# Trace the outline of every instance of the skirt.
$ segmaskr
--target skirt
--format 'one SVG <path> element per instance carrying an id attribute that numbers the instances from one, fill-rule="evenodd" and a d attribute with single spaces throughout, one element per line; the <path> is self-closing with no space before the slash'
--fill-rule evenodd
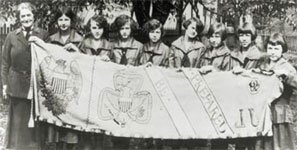
<path id="1" fill-rule="evenodd" d="M 27 99 L 21 98 L 9 97 L 10 102 L 9 107 L 9 111 L 6 137 L 5 140 L 5 144 L 6 148 L 11 149 L 18 149 L 22 150 L 26 149 L 31 150 L 40 149 L 39 138 L 38 139 L 39 132 L 38 127 L 30 128 L 28 127 L 28 123 L 30 118 L 31 108 L 31 101 Z"/>

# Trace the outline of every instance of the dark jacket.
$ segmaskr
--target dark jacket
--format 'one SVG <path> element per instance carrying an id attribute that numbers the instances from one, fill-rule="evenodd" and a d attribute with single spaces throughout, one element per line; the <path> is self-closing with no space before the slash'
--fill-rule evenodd
<path id="1" fill-rule="evenodd" d="M 229 66 L 229 70 L 232 70 L 234 67 L 239 66 L 243 67 L 245 69 L 251 69 L 256 67 L 262 54 L 259 49 L 255 44 L 251 44 L 253 45 L 250 45 L 247 51 L 247 53 L 248 54 L 244 55 L 242 49 L 240 48 L 237 50 L 232 51 L 230 56 Z"/>
<path id="2" fill-rule="evenodd" d="M 172 68 L 187 67 L 194 68 L 198 67 L 201 57 L 204 55 L 205 51 L 205 46 L 199 41 L 193 41 L 187 50 L 186 47 L 184 44 L 184 35 L 173 42 L 170 49 L 170 59 L 169 66 Z"/>
<path id="3" fill-rule="evenodd" d="M 170 50 L 168 46 L 166 46 L 163 42 L 159 42 L 155 48 L 153 49 L 148 48 L 150 47 L 149 43 L 144 44 L 143 48 L 140 55 L 140 64 L 146 64 L 148 62 L 152 62 L 153 65 L 159 66 L 168 67 L 169 63 L 169 54 Z"/>
<path id="4" fill-rule="evenodd" d="M 56 34 L 51 35 L 47 41 L 53 44 L 58 44 L 56 45 L 64 46 L 69 43 L 71 43 L 78 47 L 78 46 L 81 42 L 83 39 L 83 37 L 73 29 L 71 29 L 69 38 L 65 41 L 65 43 L 62 42 L 62 40 L 60 32 L 54 33 Z"/>
<path id="5" fill-rule="evenodd" d="M 129 42 L 128 46 L 126 47 L 124 47 L 122 46 L 120 41 L 118 40 L 114 42 L 112 42 L 112 58 L 111 60 L 116 63 L 121 64 L 127 65 L 138 66 L 139 61 L 140 57 L 140 51 L 142 50 L 143 46 L 143 44 L 133 38 L 130 38 L 128 42 Z M 122 58 L 125 57 L 125 60 Z"/>
<path id="6" fill-rule="evenodd" d="M 230 51 L 228 47 L 224 45 L 220 46 L 221 47 L 211 49 L 211 48 L 206 50 L 205 54 L 201 57 L 200 64 L 199 62 L 198 68 L 200 68 L 204 66 L 211 65 L 217 69 L 221 71 L 228 71 L 229 69 Z"/>
<path id="7" fill-rule="evenodd" d="M 21 28 L 19 28 L 9 33 L 5 41 L 2 56 L 2 67 L 1 72 L 3 85 L 7 85 L 7 94 L 13 97 L 27 98 L 30 85 L 31 69 L 31 51 L 30 46 L 26 38 L 25 38 Z M 45 30 L 35 27 L 32 32 L 30 36 L 36 36 L 44 40 L 48 38 L 48 34 Z"/>
<path id="8" fill-rule="evenodd" d="M 103 56 L 107 55 L 110 59 L 111 57 L 111 45 L 109 41 L 103 38 L 102 39 L 99 48 L 95 48 L 99 46 L 95 45 L 96 44 L 98 43 L 92 43 L 92 37 L 90 36 L 86 36 L 81 43 L 80 42 L 79 49 L 80 49 L 82 53 L 90 55 Z"/>

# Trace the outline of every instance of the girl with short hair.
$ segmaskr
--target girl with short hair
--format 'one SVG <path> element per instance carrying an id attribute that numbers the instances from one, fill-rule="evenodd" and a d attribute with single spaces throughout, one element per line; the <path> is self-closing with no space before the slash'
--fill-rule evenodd
<path id="1" fill-rule="evenodd" d="M 183 22 L 183 26 L 186 30 L 184 35 L 180 37 L 171 44 L 170 61 L 170 67 L 176 67 L 174 68 L 183 67 L 197 67 L 199 64 L 201 56 L 204 54 L 205 50 L 205 46 L 199 41 L 199 37 L 201 34 L 204 28 L 204 26 L 200 19 L 196 18 L 191 18 Z"/>
<path id="2" fill-rule="evenodd" d="M 140 64 L 145 64 L 149 62 L 151 62 L 153 65 L 160 66 L 168 67 L 169 63 L 169 59 L 168 61 L 169 55 L 169 47 L 162 42 L 162 38 L 164 35 L 164 33 L 163 26 L 159 20 L 155 19 L 152 19 L 143 25 L 143 30 L 145 34 L 149 39 L 149 42 L 145 43 L 141 52 L 143 53 L 140 56 Z"/>

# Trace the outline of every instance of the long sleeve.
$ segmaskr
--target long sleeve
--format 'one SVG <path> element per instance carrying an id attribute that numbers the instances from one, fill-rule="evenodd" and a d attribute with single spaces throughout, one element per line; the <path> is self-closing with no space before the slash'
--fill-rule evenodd
<path id="1" fill-rule="evenodd" d="M 11 33 L 9 33 L 5 40 L 3 49 L 2 54 L 2 64 L 1 69 L 2 83 L 3 85 L 7 85 L 8 77 L 8 72 L 11 65 L 11 61 L 10 54 L 12 45 L 11 42 Z"/>
<path id="2" fill-rule="evenodd" d="M 297 90 L 297 74 L 296 73 L 294 74 L 290 74 L 285 81 L 285 83 L 292 87 L 296 90 Z"/>

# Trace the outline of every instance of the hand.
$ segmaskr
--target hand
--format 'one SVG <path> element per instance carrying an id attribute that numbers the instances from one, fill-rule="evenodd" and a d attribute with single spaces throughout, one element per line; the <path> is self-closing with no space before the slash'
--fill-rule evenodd
<path id="1" fill-rule="evenodd" d="M 36 36 L 30 36 L 28 40 L 29 42 L 33 42 L 39 46 L 42 47 L 44 47 L 42 46 L 46 43 L 44 41 Z"/>
<path id="2" fill-rule="evenodd" d="M 108 62 L 110 61 L 110 58 L 108 56 L 104 55 L 102 56 L 100 56 L 100 60 Z"/>
<path id="3" fill-rule="evenodd" d="M 154 66 L 153 65 L 151 62 L 147 62 L 147 63 L 143 65 L 147 68 Z"/>
<path id="4" fill-rule="evenodd" d="M 240 74 L 244 72 L 244 69 L 242 67 L 238 66 L 237 66 L 233 68 L 232 72 L 235 74 Z"/>
<path id="5" fill-rule="evenodd" d="M 285 80 L 290 74 L 291 73 L 287 70 L 281 69 L 279 70 L 274 70 L 276 76 L 280 78 L 281 80 Z"/>
<path id="6" fill-rule="evenodd" d="M 67 44 L 63 47 L 63 48 L 67 50 L 68 51 L 72 52 L 72 51 L 76 52 L 80 52 L 80 51 L 73 43 L 69 43 Z"/>
<path id="7" fill-rule="evenodd" d="M 205 74 L 209 73 L 210 72 L 214 72 L 215 70 L 213 66 L 209 65 L 205 66 L 204 66 L 199 69 L 198 69 L 200 73 Z"/>
<path id="8" fill-rule="evenodd" d="M 7 100 L 8 96 L 7 95 L 7 85 L 3 85 L 2 93 L 3 95 L 3 100 Z"/>

